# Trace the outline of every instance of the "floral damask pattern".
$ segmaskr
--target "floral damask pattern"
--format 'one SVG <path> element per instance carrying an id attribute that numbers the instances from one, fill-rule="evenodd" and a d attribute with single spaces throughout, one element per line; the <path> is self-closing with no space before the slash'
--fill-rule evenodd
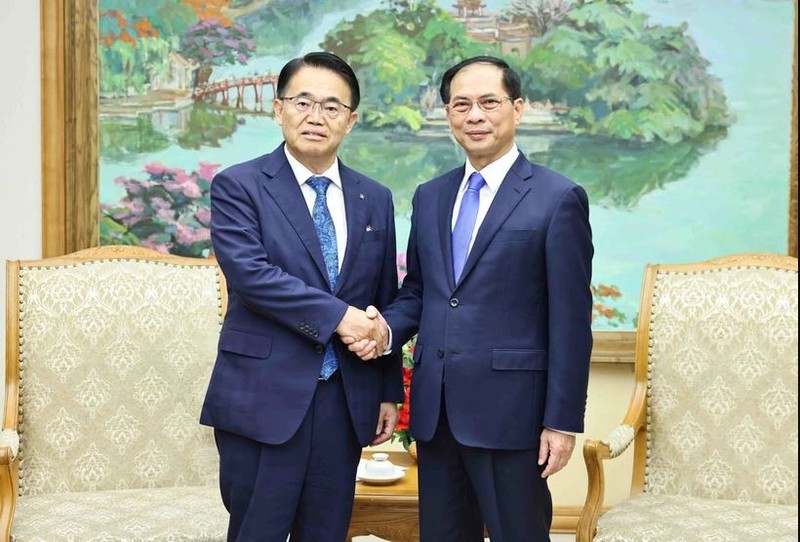
<path id="1" fill-rule="evenodd" d="M 665 495 L 642 494 L 616 505 L 600 518 L 594 542 L 739 542 L 743 541 L 796 542 L 798 538 L 797 507 L 789 505 L 774 506 L 758 503 L 701 499 L 680 495 L 675 496 Z"/>
<path id="2" fill-rule="evenodd" d="M 13 542 L 51 542 L 59 540 L 70 540 L 84 542 L 161 541 L 222 541 L 226 539 L 227 513 L 222 503 L 216 486 L 198 486 L 151 489 L 140 489 L 39 495 L 19 500 L 16 514 L 25 521 L 15 522 Z"/>
<path id="3" fill-rule="evenodd" d="M 798 501 L 797 397 L 798 333 L 798 273 L 755 267 L 741 267 L 692 273 L 663 271 L 657 274 L 650 327 L 648 370 L 648 445 L 644 492 L 612 507 L 598 520 L 596 542 L 650 542 L 767 540 L 780 542 L 798 539 L 797 505 Z"/>
<path id="4" fill-rule="evenodd" d="M 200 426 L 197 419 L 214 359 L 222 314 L 220 287 L 215 265 L 191 266 L 136 260 L 107 260 L 52 267 L 29 267 L 20 269 L 20 480 L 13 540 L 224 540 L 228 515 L 218 498 L 217 455 L 210 429 Z"/>
<path id="5" fill-rule="evenodd" d="M 797 452 L 786 446 L 787 437 L 797 430 L 797 384 L 798 310 L 796 273 L 768 271 L 758 268 L 736 268 L 691 274 L 663 272 L 657 278 L 651 325 L 649 366 L 649 449 L 645 491 L 657 494 L 679 494 L 701 498 L 739 500 L 744 495 L 753 502 L 797 505 Z M 681 466 L 661 472 L 664 458 L 680 458 Z M 776 477 L 782 477 L 783 484 L 775 484 Z"/>

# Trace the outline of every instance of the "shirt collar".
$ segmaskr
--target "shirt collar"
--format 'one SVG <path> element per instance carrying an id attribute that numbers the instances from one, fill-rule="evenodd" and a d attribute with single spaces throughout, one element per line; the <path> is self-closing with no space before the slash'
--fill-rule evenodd
<path id="1" fill-rule="evenodd" d="M 323 176 L 329 178 L 333 184 L 341 190 L 342 186 L 339 168 L 338 157 L 335 157 L 333 164 L 327 170 L 320 174 L 314 173 L 305 166 L 296 158 L 292 155 L 285 145 L 284 149 L 287 160 L 299 184 L 302 185 L 312 176 Z"/>
<path id="2" fill-rule="evenodd" d="M 489 190 L 493 193 L 497 191 L 519 155 L 519 151 L 515 143 L 507 153 L 485 167 L 480 172 L 484 179 Z M 477 170 L 467 159 L 465 166 L 465 172 L 461 186 L 461 191 L 465 190 L 470 175 Z"/>

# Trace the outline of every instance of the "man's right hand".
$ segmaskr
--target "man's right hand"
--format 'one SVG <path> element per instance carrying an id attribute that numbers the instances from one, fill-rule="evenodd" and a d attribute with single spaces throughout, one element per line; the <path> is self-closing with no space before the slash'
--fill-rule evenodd
<path id="1" fill-rule="evenodd" d="M 350 306 L 335 331 L 340 335 L 343 342 L 363 360 L 371 360 L 381 356 L 388 346 L 388 328 L 385 321 L 376 309 L 371 306 L 365 311 Z"/>

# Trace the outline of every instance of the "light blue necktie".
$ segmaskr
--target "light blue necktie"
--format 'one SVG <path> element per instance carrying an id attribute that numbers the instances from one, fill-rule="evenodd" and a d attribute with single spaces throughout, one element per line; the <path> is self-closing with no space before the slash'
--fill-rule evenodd
<path id="1" fill-rule="evenodd" d="M 463 196 L 455 226 L 452 233 L 452 252 L 454 279 L 458 283 L 468 255 L 470 242 L 476 222 L 480 196 L 480 190 L 485 183 L 484 179 L 477 170 L 469 176 L 468 187 Z"/>
<path id="2" fill-rule="evenodd" d="M 313 219 L 322 250 L 331 292 L 335 290 L 338 277 L 338 252 L 335 227 L 326 202 L 326 192 L 331 182 L 329 178 L 322 176 L 313 176 L 306 182 L 316 191 L 316 197 L 312 212 Z M 326 345 L 322 366 L 319 377 L 326 380 L 338 369 L 338 358 L 331 339 Z"/>

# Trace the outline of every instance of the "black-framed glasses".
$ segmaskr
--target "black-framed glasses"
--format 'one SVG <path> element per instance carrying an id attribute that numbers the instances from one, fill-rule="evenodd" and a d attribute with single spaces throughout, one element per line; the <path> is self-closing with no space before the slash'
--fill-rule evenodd
<path id="1" fill-rule="evenodd" d="M 474 101 L 466 99 L 457 99 L 446 106 L 448 110 L 455 114 L 465 114 L 471 111 L 474 105 L 477 104 L 480 109 L 485 112 L 489 112 L 497 110 L 506 101 L 513 101 L 512 97 L 503 97 L 487 96 Z"/>
<path id="2" fill-rule="evenodd" d="M 318 104 L 321 112 L 330 119 L 336 119 L 345 109 L 352 110 L 352 107 L 339 101 L 334 99 L 320 100 L 315 100 L 306 95 L 295 95 L 297 96 L 283 97 L 279 99 L 290 102 L 298 113 L 304 113 L 311 112 L 314 106 Z"/>

